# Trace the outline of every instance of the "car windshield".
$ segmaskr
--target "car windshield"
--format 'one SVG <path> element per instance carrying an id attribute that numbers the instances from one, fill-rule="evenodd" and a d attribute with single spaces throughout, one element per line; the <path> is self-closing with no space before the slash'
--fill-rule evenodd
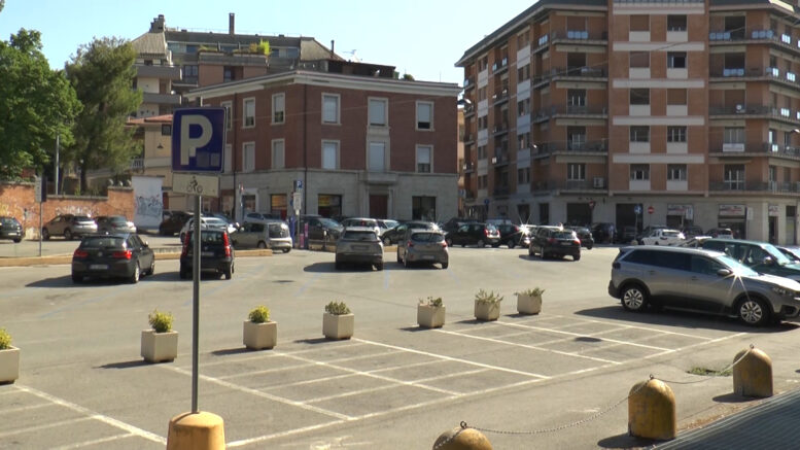
<path id="1" fill-rule="evenodd" d="M 12 218 L 1 218 L 0 220 L 0 224 L 4 225 L 5 226 L 17 226 L 20 224 L 19 223 L 16 219 Z"/>
<path id="2" fill-rule="evenodd" d="M 87 216 L 75 216 L 74 219 L 77 222 L 93 222 L 93 219 Z"/>
<path id="3" fill-rule="evenodd" d="M 765 245 L 764 249 L 774 260 L 778 264 L 782 266 L 791 264 L 795 263 L 791 260 L 784 254 L 774 246 L 770 244 L 767 245 Z"/>
<path id="4" fill-rule="evenodd" d="M 125 240 L 119 237 L 98 236 L 96 237 L 87 237 L 83 239 L 80 245 L 80 248 L 106 249 L 111 248 L 120 248 L 124 246 Z"/>
<path id="5" fill-rule="evenodd" d="M 377 236 L 375 232 L 365 231 L 348 231 L 343 235 L 343 239 L 347 240 L 356 241 L 378 241 Z"/>
<path id="6" fill-rule="evenodd" d="M 224 232 L 212 231 L 201 231 L 201 243 L 206 244 L 225 244 Z M 194 233 L 189 233 L 190 239 L 189 238 L 190 243 L 194 243 Z"/>
<path id="7" fill-rule="evenodd" d="M 734 259 L 726 255 L 719 255 L 714 258 L 729 267 L 736 275 L 745 276 L 758 276 L 758 273 Z"/>
<path id="8" fill-rule="evenodd" d="M 341 224 L 331 219 L 327 218 L 320 218 L 319 221 L 322 225 L 328 228 L 333 228 L 337 229 L 341 228 Z"/>
<path id="9" fill-rule="evenodd" d="M 413 233 L 411 238 L 415 241 L 420 242 L 425 242 L 438 243 L 444 241 L 444 236 L 439 233 Z"/>

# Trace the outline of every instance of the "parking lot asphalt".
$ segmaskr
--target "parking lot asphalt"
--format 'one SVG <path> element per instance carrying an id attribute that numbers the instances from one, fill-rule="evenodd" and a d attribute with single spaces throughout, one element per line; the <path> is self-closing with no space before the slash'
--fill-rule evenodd
<path id="1" fill-rule="evenodd" d="M 229 448 L 311 448 L 364 447 L 394 449 L 430 448 L 438 435 L 462 422 L 482 430 L 496 448 L 629 448 L 654 444 L 627 436 L 627 393 L 633 385 L 652 375 L 669 382 L 676 396 L 680 429 L 688 431 L 760 402 L 733 397 L 731 377 L 702 377 L 686 373 L 693 368 L 722 369 L 738 351 L 753 343 L 772 357 L 776 392 L 790 392 L 799 381 L 796 353 L 800 339 L 796 324 L 754 330 L 729 319 L 675 312 L 638 314 L 625 312 L 605 291 L 616 248 L 597 248 L 585 252 L 580 262 L 529 260 L 525 250 L 452 248 L 450 269 L 401 267 L 388 252 L 384 272 L 352 268 L 335 272 L 332 254 L 302 251 L 272 257 L 239 259 L 233 281 L 207 280 L 201 283 L 200 408 L 223 416 Z M 72 286 L 68 266 L 0 268 L 0 327 L 6 327 L 22 350 L 22 374 L 15 385 L 0 386 L 0 448 L 164 448 L 169 418 L 189 409 L 191 369 L 191 283 L 178 280 L 176 260 L 158 263 L 155 276 L 134 285 L 101 282 Z M 140 362 L 139 332 L 146 327 L 147 314 L 156 308 L 172 312 L 181 338 L 176 362 L 150 365 Z M 268 305 L 279 328 L 279 345 L 270 351 L 248 352 L 241 345 L 242 321 L 257 304 Z M 320 336 L 323 306 L 331 300 L 345 300 L 356 315 L 355 337 L 345 341 L 327 341 Z M 442 295 L 448 313 L 444 329 L 422 330 L 415 325 L 417 299 Z M 473 316 L 473 295 L 482 288 L 504 295 L 500 320 L 480 323 Z M 546 289 L 542 314 L 523 317 L 515 312 L 514 292 L 538 286 Z"/>

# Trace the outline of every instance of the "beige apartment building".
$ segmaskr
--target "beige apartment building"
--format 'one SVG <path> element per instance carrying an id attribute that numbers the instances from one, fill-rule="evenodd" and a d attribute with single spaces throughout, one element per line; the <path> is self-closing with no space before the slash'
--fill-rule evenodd
<path id="1" fill-rule="evenodd" d="M 668 225 L 674 227 L 731 227 L 739 237 L 792 244 L 798 242 L 797 210 L 800 197 L 800 24 L 800 14 L 793 3 L 779 1 L 703 0 L 541 0 L 466 51 L 456 65 L 464 68 L 465 156 L 462 166 L 466 212 L 477 217 L 504 217 L 532 223 L 615 223 L 618 229 L 628 226 Z"/>

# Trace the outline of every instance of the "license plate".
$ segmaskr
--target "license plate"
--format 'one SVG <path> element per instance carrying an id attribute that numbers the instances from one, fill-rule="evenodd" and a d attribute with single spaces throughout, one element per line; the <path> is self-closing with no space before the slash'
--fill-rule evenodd
<path id="1" fill-rule="evenodd" d="M 369 248 L 369 246 L 361 245 L 354 245 L 353 248 L 353 250 L 358 251 L 367 251 Z"/>
<path id="2" fill-rule="evenodd" d="M 565 246 L 569 246 L 573 244 L 569 242 L 562 242 L 561 245 Z"/>
<path id="3" fill-rule="evenodd" d="M 100 264 L 92 264 L 94 265 L 90 265 L 89 269 L 92 270 L 106 270 L 108 269 L 108 265 Z"/>
<path id="4" fill-rule="evenodd" d="M 206 252 L 201 252 L 201 256 L 204 257 L 212 257 L 214 256 L 214 252 L 208 251 Z"/>
<path id="5" fill-rule="evenodd" d="M 432 255 L 423 255 L 422 259 L 425 260 L 433 260 L 434 258 L 434 256 Z"/>

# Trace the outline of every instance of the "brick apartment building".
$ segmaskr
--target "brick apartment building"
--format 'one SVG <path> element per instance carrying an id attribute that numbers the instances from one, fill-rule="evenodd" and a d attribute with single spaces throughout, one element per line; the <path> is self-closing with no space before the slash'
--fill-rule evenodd
<path id="1" fill-rule="evenodd" d="M 243 211 L 271 212 L 287 217 L 293 215 L 290 199 L 299 181 L 302 186 L 302 214 L 319 214 L 326 217 L 347 216 L 366 216 L 380 218 L 446 220 L 457 214 L 457 97 L 461 90 L 456 84 L 398 80 L 375 73 L 371 76 L 327 72 L 291 71 L 199 88 L 186 93 L 188 99 L 207 105 L 228 108 L 227 141 L 219 204 L 211 206 L 241 219 Z M 364 66 L 357 65 L 349 68 L 358 71 Z"/>
<path id="2" fill-rule="evenodd" d="M 797 244 L 800 185 L 800 11 L 795 4 L 778 0 L 669 0 L 541 0 L 467 50 L 456 65 L 465 68 L 465 160 L 462 166 L 468 212 L 479 217 L 503 216 L 533 223 L 614 223 L 619 227 L 648 225 L 730 227 L 741 237 Z"/>

